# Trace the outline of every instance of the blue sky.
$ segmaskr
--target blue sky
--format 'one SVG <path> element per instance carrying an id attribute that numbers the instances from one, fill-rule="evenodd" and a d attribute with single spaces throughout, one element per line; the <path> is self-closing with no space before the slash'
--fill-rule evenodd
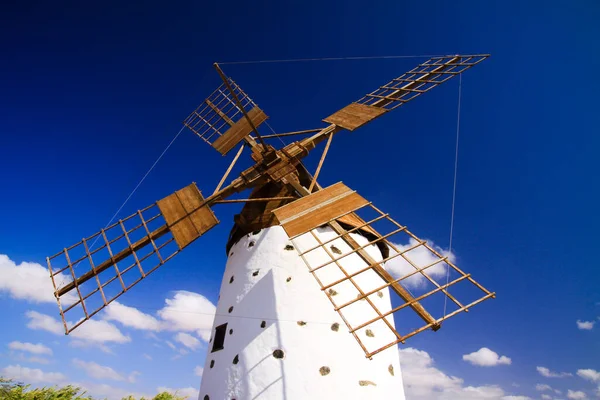
<path id="1" fill-rule="evenodd" d="M 0 298 L 5 329 L 0 330 L 0 371 L 38 377 L 40 385 L 62 380 L 81 383 L 97 393 L 108 393 L 104 383 L 127 392 L 154 393 L 158 387 L 198 389 L 200 378 L 194 368 L 204 364 L 205 347 L 197 326 L 187 326 L 188 314 L 164 309 L 188 306 L 200 313 L 211 310 L 198 296 L 216 303 L 225 257 L 224 244 L 237 206 L 224 205 L 215 210 L 222 223 L 119 301 L 137 310 L 136 328 L 98 318 L 108 334 L 93 341 L 52 334 L 53 323 L 33 312 L 57 318 L 57 308 L 37 293 L 34 278 L 26 286 L 17 278 L 21 267 L 33 273 L 48 256 L 103 227 L 181 126 L 181 121 L 220 83 L 211 63 L 221 61 L 391 55 L 489 53 L 493 56 L 463 76 L 460 155 L 453 247 L 460 266 L 498 293 L 498 298 L 447 324 L 441 331 L 412 338 L 405 358 L 417 376 L 439 376 L 441 384 L 434 388 L 415 381 L 412 398 L 464 398 L 475 389 L 495 388 L 495 399 L 511 395 L 535 398 L 593 398 L 600 383 L 600 298 L 597 248 L 599 145 L 600 114 L 595 94 L 600 90 L 599 7 L 598 2 L 432 1 L 426 7 L 415 2 L 327 3 L 306 1 L 287 4 L 235 2 L 117 3 L 45 2 L 2 5 L 0 83 L 0 255 Z M 453 80 L 356 132 L 337 135 L 319 180 L 326 185 L 341 180 L 417 233 L 447 247 L 452 188 L 458 80 Z M 269 124 L 278 132 L 320 127 L 320 119 L 414 66 L 420 59 L 373 60 L 227 65 L 222 66 L 270 116 Z M 212 191 L 228 161 L 187 130 L 180 136 L 119 215 L 124 217 L 195 180 L 203 191 Z M 483 347 L 511 359 L 511 363 L 482 368 L 462 359 Z M 158 329 L 163 317 L 179 330 Z"/>

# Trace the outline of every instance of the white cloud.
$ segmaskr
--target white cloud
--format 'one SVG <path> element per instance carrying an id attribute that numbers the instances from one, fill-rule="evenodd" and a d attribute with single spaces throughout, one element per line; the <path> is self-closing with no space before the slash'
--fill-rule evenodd
<path id="1" fill-rule="evenodd" d="M 536 384 L 535 389 L 538 391 L 551 391 L 553 390 L 552 387 L 546 384 Z"/>
<path id="2" fill-rule="evenodd" d="M 43 357 L 32 356 L 30 357 L 27 356 L 22 353 L 17 353 L 16 355 L 12 356 L 12 358 L 18 361 L 20 361 L 30 363 L 49 364 L 50 362 L 51 361 Z"/>
<path id="3" fill-rule="evenodd" d="M 581 369 L 577 370 L 577 375 L 582 378 L 594 382 L 600 382 L 600 372 L 592 369 Z"/>
<path id="4" fill-rule="evenodd" d="M 124 335 L 115 325 L 103 320 L 99 321 L 92 319 L 87 321 L 69 334 L 70 338 L 77 339 L 82 342 L 101 344 L 104 343 L 125 343 L 131 341 L 130 337 Z M 62 323 L 50 316 L 34 311 L 29 311 L 25 313 L 29 320 L 27 326 L 32 329 L 47 331 L 57 335 L 62 335 L 64 331 Z"/>
<path id="5" fill-rule="evenodd" d="M 547 400 L 551 400 L 552 398 L 553 397 L 547 394 L 542 394 L 541 397 L 542 399 Z"/>
<path id="6" fill-rule="evenodd" d="M 103 366 L 98 364 L 94 362 L 87 362 L 77 359 L 73 359 L 72 361 L 75 366 L 85 371 L 87 375 L 93 378 L 101 380 L 106 379 L 120 381 L 124 381 L 125 379 L 122 375 L 118 373 L 113 369 L 107 366 Z"/>
<path id="7" fill-rule="evenodd" d="M 216 309 L 215 305 L 205 297 L 196 293 L 184 291 L 176 291 L 173 298 L 165 300 L 166 306 L 158 311 L 158 315 L 164 320 L 166 329 L 174 331 L 196 332 L 201 339 L 208 343 L 211 333 L 214 316 Z"/>
<path id="8" fill-rule="evenodd" d="M 52 317 L 35 311 L 27 311 L 25 315 L 29 318 L 27 325 L 28 328 L 36 330 L 44 330 L 53 333 L 53 334 L 60 335 L 64 333 L 63 325 L 59 321 Z"/>
<path id="9" fill-rule="evenodd" d="M 137 399 L 143 398 L 152 399 L 155 395 L 134 392 L 130 389 L 124 389 L 116 387 L 112 384 L 98 384 L 86 382 L 87 383 L 74 383 L 74 386 L 81 387 L 87 394 L 91 395 L 95 398 L 113 400 L 121 400 L 124 398 L 129 398 L 130 395 Z"/>
<path id="10" fill-rule="evenodd" d="M 582 391 L 578 391 L 568 390 L 567 394 L 567 398 L 569 399 L 576 400 L 580 400 L 587 399 L 587 395 L 583 392 Z"/>
<path id="11" fill-rule="evenodd" d="M 33 354 L 42 355 L 53 355 L 52 349 L 40 343 L 36 344 L 24 342 L 13 341 L 7 345 L 12 350 L 28 352 Z"/>
<path id="12" fill-rule="evenodd" d="M 171 349 L 176 350 L 176 346 L 171 342 L 167 340 L 165 342 Z"/>
<path id="13" fill-rule="evenodd" d="M 454 376 L 449 376 L 434 366 L 434 361 L 427 352 L 411 348 L 399 349 L 402 372 L 406 393 L 406 397 L 412 400 L 429 400 L 434 398 L 437 400 L 478 400 L 482 399 L 501 400 L 525 400 L 529 397 L 507 395 L 501 387 L 494 385 L 472 386 L 463 386 L 463 380 Z"/>
<path id="14" fill-rule="evenodd" d="M 75 366 L 85 371 L 87 375 L 93 378 L 101 380 L 105 380 L 105 379 L 117 381 L 127 381 L 131 383 L 135 382 L 137 377 L 141 374 L 136 371 L 131 372 L 128 377 L 119 373 L 110 367 L 101 365 L 94 362 L 88 362 L 80 360 L 75 358 L 72 361 Z"/>
<path id="15" fill-rule="evenodd" d="M 544 384 L 536 384 L 535 389 L 538 391 L 551 391 L 557 394 L 561 394 L 562 393 L 560 390 L 552 388 L 550 385 Z"/>
<path id="16" fill-rule="evenodd" d="M 193 336 L 187 333 L 182 332 L 178 332 L 174 337 L 174 340 L 182 344 L 186 347 L 192 350 L 196 350 L 201 344 L 199 340 Z"/>
<path id="17" fill-rule="evenodd" d="M 5 254 L 0 254 L 0 292 L 6 292 L 14 299 L 26 300 L 34 302 L 55 302 L 54 291 L 51 281 L 48 269 L 37 263 L 23 262 L 18 265 Z M 77 297 L 71 294 L 67 294 L 60 299 L 68 303 L 73 303 Z M 59 282 L 70 280 L 65 274 L 60 274 L 55 277 Z"/>
<path id="18" fill-rule="evenodd" d="M 573 375 L 570 373 L 562 372 L 558 373 L 550 371 L 549 369 L 545 367 L 537 366 L 536 368 L 539 373 L 543 376 L 549 378 L 561 378 L 571 376 Z"/>
<path id="19" fill-rule="evenodd" d="M 474 365 L 487 367 L 491 366 L 504 365 L 511 365 L 511 359 L 505 356 L 500 356 L 495 352 L 488 348 L 484 347 L 477 351 L 469 354 L 463 355 L 462 359 Z"/>
<path id="20" fill-rule="evenodd" d="M 32 369 L 18 365 L 10 365 L 0 370 L 0 375 L 9 378 L 19 381 L 35 384 L 36 383 L 53 383 L 51 384 L 60 383 L 66 381 L 66 376 L 61 373 L 51 372 L 45 372 L 39 369 Z"/>
<path id="21" fill-rule="evenodd" d="M 167 387 L 158 387 L 157 390 L 159 393 L 162 392 L 167 392 L 173 394 L 175 394 L 181 396 L 186 397 L 189 399 L 194 399 L 198 398 L 199 394 L 198 390 L 192 387 L 191 387 L 176 389 L 171 388 Z"/>
<path id="22" fill-rule="evenodd" d="M 146 360 L 151 361 L 152 359 L 153 358 L 149 355 L 145 353 L 144 352 L 143 356 Z"/>
<path id="23" fill-rule="evenodd" d="M 100 320 L 100 321 L 92 319 L 87 321 L 71 333 L 70 336 L 85 341 L 103 343 L 109 342 L 120 343 L 126 343 L 131 341 L 130 337 L 126 336 L 114 325 L 108 322 Z"/>
<path id="24" fill-rule="evenodd" d="M 106 320 L 116 321 L 128 327 L 142 330 L 159 331 L 160 329 L 160 322 L 154 317 L 148 314 L 146 314 L 133 307 L 126 306 L 116 301 L 107 306 L 103 314 L 103 318 Z"/>
<path id="25" fill-rule="evenodd" d="M 576 322 L 578 330 L 592 330 L 596 322 L 597 321 L 585 321 L 577 320 Z"/>
<path id="26" fill-rule="evenodd" d="M 414 263 L 419 268 L 429 265 L 439 259 L 424 246 L 420 246 L 403 254 Z M 398 256 L 385 263 L 385 267 L 395 278 L 399 278 L 415 271 L 415 268 L 401 256 Z M 424 272 L 432 278 L 439 278 L 445 276 L 447 267 L 445 263 L 441 262 L 426 269 Z M 415 288 L 421 287 L 426 283 L 426 279 L 422 274 L 418 273 L 402 281 L 405 286 Z M 450 261 L 454 263 L 455 255 L 438 247 L 432 242 L 428 241 L 428 245 L 432 247 L 437 251 L 444 256 L 448 256 Z M 415 239 L 410 238 L 409 243 L 405 245 L 399 244 L 394 244 L 401 252 L 418 244 Z M 392 248 L 389 256 L 397 254 Z"/>
<path id="27" fill-rule="evenodd" d="M 203 367 L 199 366 L 196 366 L 194 369 L 194 375 L 201 377 L 203 373 Z"/>

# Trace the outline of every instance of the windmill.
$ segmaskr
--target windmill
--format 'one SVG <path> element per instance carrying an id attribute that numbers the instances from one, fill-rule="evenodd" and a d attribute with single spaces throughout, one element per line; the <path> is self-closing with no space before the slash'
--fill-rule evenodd
<path id="1" fill-rule="evenodd" d="M 325 187 L 316 182 L 334 135 L 344 130 L 353 131 L 416 98 L 486 59 L 489 55 L 452 55 L 432 58 L 325 118 L 323 128 L 269 135 L 260 134 L 258 129 L 268 118 L 264 111 L 215 63 L 223 83 L 185 119 L 184 125 L 224 156 L 237 148 L 235 156 L 212 194 L 205 198 L 194 182 L 46 259 L 66 334 L 73 331 L 220 222 L 211 208 L 221 203 L 245 202 L 233 225 L 226 247 L 228 258 L 224 273 L 200 391 L 200 399 L 302 399 L 317 395 L 321 398 L 404 398 L 396 345 L 425 330 L 439 330 L 444 321 L 495 295 L 454 264 L 452 256 L 427 243 L 342 182 Z M 320 142 L 326 144 L 313 176 L 301 162 Z M 244 150 L 249 148 L 254 164 L 224 185 Z M 266 141 L 270 139 L 303 134 L 304 138 L 277 149 Z M 250 188 L 248 199 L 227 199 Z"/>

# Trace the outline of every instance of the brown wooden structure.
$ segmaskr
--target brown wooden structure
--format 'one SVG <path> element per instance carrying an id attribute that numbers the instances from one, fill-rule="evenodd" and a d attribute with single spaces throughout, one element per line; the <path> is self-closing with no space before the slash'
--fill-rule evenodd
<path id="1" fill-rule="evenodd" d="M 314 248 L 297 250 L 307 266 L 368 357 L 427 329 L 439 330 L 441 322 L 495 295 L 457 267 L 451 261 L 341 182 L 323 189 L 317 180 L 334 135 L 344 130 L 352 131 L 408 102 L 486 59 L 488 54 L 434 57 L 325 118 L 326 127 L 301 131 L 261 136 L 258 128 L 269 118 L 240 87 L 215 64 L 223 83 L 184 120 L 184 125 L 224 156 L 238 146 L 236 155 L 212 194 L 205 199 L 194 183 L 78 242 L 47 259 L 50 272 L 66 333 L 71 332 L 220 222 L 210 207 L 221 203 L 246 202 L 241 212 L 237 216 L 226 249 L 248 232 L 280 224 L 293 241 L 301 235 L 312 235 L 316 241 Z M 379 349 L 368 349 L 355 332 L 382 321 L 392 330 L 396 339 Z M 407 332 L 398 332 L 388 320 L 391 314 L 411 309 L 423 324 Z M 343 313 L 362 299 L 373 308 L 374 317 L 357 325 L 347 321 Z M 386 314 L 378 310 L 369 298 L 387 286 L 398 299 L 399 304 Z M 349 281 L 358 292 L 355 300 L 338 305 L 329 293 L 332 288 Z M 327 143 L 313 177 L 302 164 L 302 159 L 322 141 Z M 437 296 L 445 296 L 456 308 L 436 318 L 424 304 Z M 253 164 L 225 186 L 230 173 L 245 149 L 249 149 Z M 460 301 L 448 288 L 468 283 L 480 293 L 467 302 Z M 356 276 L 372 272 L 382 281 L 378 288 L 366 290 L 356 283 Z M 404 283 L 419 275 L 432 288 L 425 293 L 414 295 Z M 392 276 L 385 263 L 401 258 L 412 270 L 402 276 Z M 293 135 L 309 135 L 277 150 L 266 139 Z M 437 281 L 429 271 L 437 264 L 443 264 L 453 279 L 445 283 Z M 424 249 L 434 260 L 427 265 L 419 265 L 409 255 L 417 248 Z M 365 266 L 349 274 L 339 260 L 356 256 Z M 326 268 L 338 268 L 341 275 L 337 281 L 327 282 L 319 278 L 319 271 Z M 337 234 L 334 239 L 322 243 L 313 230 L 329 226 Z M 325 252 L 331 260 L 323 265 L 313 265 L 308 261 L 312 252 Z M 346 247 L 340 255 L 332 252 L 328 242 L 342 239 Z M 408 248 L 399 248 L 393 235 L 403 235 L 413 244 Z M 367 246 L 378 246 L 384 259 L 377 260 L 367 251 Z M 247 189 L 253 189 L 249 199 L 226 199 Z M 362 235 L 369 243 L 361 245 L 352 234 Z M 390 229 L 382 229 L 377 226 L 384 222 L 390 224 Z M 92 249 L 91 242 L 100 241 L 100 245 Z"/>

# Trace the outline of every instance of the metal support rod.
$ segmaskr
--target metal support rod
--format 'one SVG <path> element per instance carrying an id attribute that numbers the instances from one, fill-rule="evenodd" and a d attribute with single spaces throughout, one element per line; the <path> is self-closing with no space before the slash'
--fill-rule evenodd
<path id="1" fill-rule="evenodd" d="M 217 63 L 214 63 L 214 66 L 229 91 L 234 99 L 237 106 L 241 111 L 259 140 L 263 147 L 264 151 L 268 150 L 267 149 L 267 145 L 266 143 L 259 133 L 256 127 L 247 113 L 240 101 L 238 97 L 231 86 L 226 76 Z"/>

